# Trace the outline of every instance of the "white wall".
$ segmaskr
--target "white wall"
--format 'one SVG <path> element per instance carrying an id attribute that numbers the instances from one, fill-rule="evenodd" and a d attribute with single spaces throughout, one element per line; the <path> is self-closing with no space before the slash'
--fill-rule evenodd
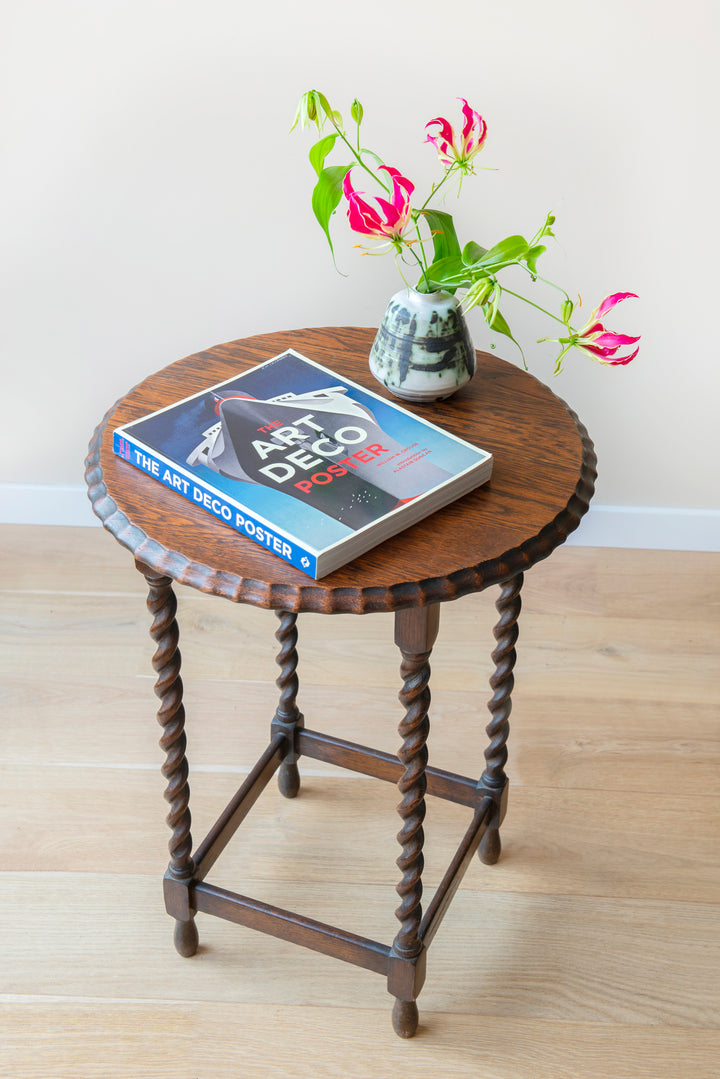
<path id="1" fill-rule="evenodd" d="M 606 369 L 576 354 L 552 387 L 580 413 L 596 443 L 600 461 L 598 505 L 719 510 L 715 422 L 720 382 L 715 312 L 717 273 L 717 78 L 711 74 L 718 47 L 718 5 L 710 0 L 607 0 L 601 5 L 574 0 L 537 0 L 331 3 L 327 0 L 251 4 L 224 0 L 26 0 L 6 9 L 1 32 L 0 78 L 4 85 L 0 215 L 2 219 L 2 363 L 0 484 L 5 497 L 25 484 L 77 488 L 91 429 L 116 397 L 152 370 L 212 343 L 272 329 L 325 324 L 375 325 L 398 281 L 391 259 L 359 259 L 351 237 L 338 228 L 338 256 L 347 277 L 337 275 L 310 210 L 309 132 L 287 134 L 300 92 L 316 85 L 345 111 L 356 94 L 366 106 L 365 135 L 423 189 L 438 173 L 432 148 L 423 144 L 423 126 L 432 116 L 455 113 L 458 94 L 467 97 L 489 122 L 489 138 L 481 163 L 496 168 L 467 181 L 457 216 L 486 245 L 513 231 L 531 233 L 549 208 L 556 209 L 558 246 L 545 270 L 582 295 L 587 310 L 609 292 L 628 289 L 641 295 L 617 310 L 616 328 L 643 334 L 641 354 L 629 368 Z M 550 352 L 530 347 L 531 369 L 551 382 Z M 528 342 L 539 335 L 533 318 L 520 311 L 514 321 Z M 471 324 L 478 348 L 489 344 L 481 318 Z M 513 350 L 500 339 L 499 352 L 514 360 Z"/>

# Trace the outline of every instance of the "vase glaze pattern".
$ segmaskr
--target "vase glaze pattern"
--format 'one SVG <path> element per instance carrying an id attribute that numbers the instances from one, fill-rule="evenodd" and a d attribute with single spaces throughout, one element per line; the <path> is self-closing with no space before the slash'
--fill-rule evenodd
<path id="1" fill-rule="evenodd" d="M 475 350 L 465 321 L 456 298 L 443 290 L 425 295 L 406 288 L 395 294 L 390 300 L 370 353 L 369 362 L 371 373 L 396 396 L 409 401 L 426 402 L 449 397 L 473 377 L 476 367 Z"/>

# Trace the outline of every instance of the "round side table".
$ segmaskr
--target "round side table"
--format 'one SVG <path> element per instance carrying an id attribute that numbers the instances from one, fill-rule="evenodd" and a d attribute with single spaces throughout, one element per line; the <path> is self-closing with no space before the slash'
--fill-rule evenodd
<path id="1" fill-rule="evenodd" d="M 182 955 L 193 955 L 199 945 L 195 917 L 198 910 L 286 939 L 382 974 L 394 999 L 393 1026 L 401 1037 L 412 1037 L 418 1025 L 417 997 L 424 983 L 426 952 L 475 852 L 487 865 L 496 862 L 501 852 L 499 829 L 507 808 L 507 744 L 523 573 L 565 541 L 589 507 L 595 476 L 595 455 L 586 430 L 566 405 L 534 377 L 489 354 L 478 353 L 478 374 L 468 386 L 447 401 L 407 409 L 494 453 L 492 480 L 321 580 L 313 580 L 112 454 L 112 429 L 227 379 L 290 348 L 376 392 L 384 392 L 368 372 L 367 360 L 375 330 L 352 328 L 326 328 L 267 334 L 220 345 L 173 364 L 142 382 L 113 406 L 95 432 L 88 455 L 86 477 L 93 508 L 105 526 L 133 555 L 148 584 L 156 680 L 170 828 L 170 860 L 164 881 L 166 909 L 175 920 L 175 946 Z M 390 946 L 214 886 L 206 880 L 212 866 L 276 771 L 282 794 L 294 798 L 300 787 L 298 761 L 303 755 L 396 783 L 400 793 L 399 928 Z M 203 841 L 193 851 L 174 581 L 238 602 L 276 610 L 280 697 L 266 750 Z M 401 654 L 401 748 L 396 756 L 307 729 L 298 706 L 297 614 L 306 611 L 328 614 L 394 611 L 395 641 Z M 499 585 L 485 770 L 479 779 L 428 767 L 429 657 L 438 632 L 441 603 Z M 472 810 L 469 826 L 436 893 L 422 908 L 423 826 L 426 793 L 460 803 Z"/>

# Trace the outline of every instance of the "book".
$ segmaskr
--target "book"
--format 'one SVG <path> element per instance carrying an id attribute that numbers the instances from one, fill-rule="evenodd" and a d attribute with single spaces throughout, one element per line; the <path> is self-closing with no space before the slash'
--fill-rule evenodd
<path id="1" fill-rule="evenodd" d="M 319 579 L 490 479 L 492 455 L 290 349 L 240 374 L 114 430 L 113 453 L 310 576 Z"/>

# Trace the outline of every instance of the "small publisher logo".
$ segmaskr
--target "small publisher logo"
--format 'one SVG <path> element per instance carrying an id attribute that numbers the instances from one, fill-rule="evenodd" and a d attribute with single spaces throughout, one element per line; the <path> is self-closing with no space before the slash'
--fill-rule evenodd
<path id="1" fill-rule="evenodd" d="M 309 560 L 308 558 L 304 556 L 301 560 L 301 564 L 304 568 L 308 568 L 310 564 Z"/>

